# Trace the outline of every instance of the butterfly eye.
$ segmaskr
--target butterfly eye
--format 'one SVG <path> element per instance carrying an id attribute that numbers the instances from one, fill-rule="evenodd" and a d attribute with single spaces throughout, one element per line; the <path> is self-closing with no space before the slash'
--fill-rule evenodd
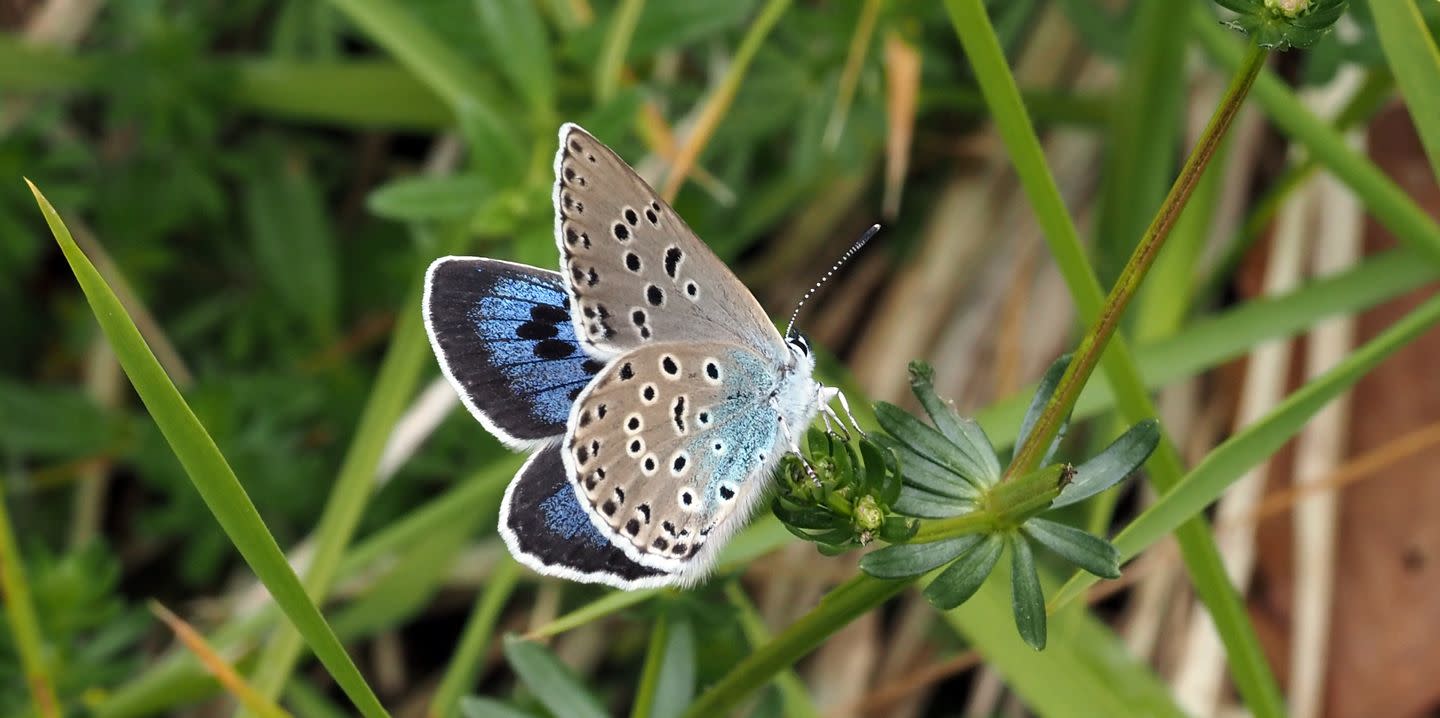
<path id="1" fill-rule="evenodd" d="M 801 353 L 806 356 L 810 355 L 810 350 L 807 339 L 801 334 L 795 331 L 787 340 L 789 344 L 797 349 Z"/>

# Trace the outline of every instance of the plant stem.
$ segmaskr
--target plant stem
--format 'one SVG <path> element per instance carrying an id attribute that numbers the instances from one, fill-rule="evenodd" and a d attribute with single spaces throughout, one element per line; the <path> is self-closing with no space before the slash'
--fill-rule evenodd
<path id="1" fill-rule="evenodd" d="M 785 667 L 792 665 L 821 642 L 859 616 L 880 605 L 911 584 L 909 580 L 880 580 L 861 574 L 842 584 L 825 596 L 816 608 L 789 626 L 763 647 L 745 658 L 720 681 L 709 688 L 683 715 L 687 718 L 728 714 L 733 707 Z"/>
<path id="2" fill-rule="evenodd" d="M 988 510 L 977 510 L 960 516 L 941 519 L 921 520 L 918 531 L 907 543 L 929 543 L 970 534 L 991 532 L 995 527 L 996 519 Z"/>
<path id="3" fill-rule="evenodd" d="M 1006 478 L 1029 473 L 1036 468 L 1045 450 L 1056 436 L 1119 324 L 1120 319 L 1148 271 L 1243 102 L 1268 56 L 1268 51 L 1252 42 L 1244 60 L 1198 142 L 1190 154 L 1158 213 L 1140 240 L 1105 302 L 1098 320 L 1082 339 L 1064 375 L 1029 436 L 1029 440 L 1017 450 L 1015 458 L 1007 469 Z"/>
<path id="4" fill-rule="evenodd" d="M 44 718 L 59 718 L 60 714 L 58 701 L 53 687 L 43 641 L 23 565 L 4 501 L 3 482 L 0 482 L 0 596 L 4 601 L 6 615 L 36 713 Z"/>

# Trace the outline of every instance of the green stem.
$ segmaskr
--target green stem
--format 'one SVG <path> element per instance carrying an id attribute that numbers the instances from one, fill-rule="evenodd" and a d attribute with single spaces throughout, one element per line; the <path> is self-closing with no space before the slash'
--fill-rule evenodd
<path id="1" fill-rule="evenodd" d="M 54 690 L 44 644 L 24 568 L 9 517 L 3 494 L 3 482 L 0 482 L 0 597 L 3 597 L 6 615 L 36 713 L 44 718 L 59 718 L 60 714 L 58 701 Z"/>
<path id="2" fill-rule="evenodd" d="M 910 539 L 909 543 L 929 543 L 965 535 L 980 533 L 989 533 L 995 529 L 996 519 L 989 511 L 978 510 L 963 515 L 941 519 L 920 520 L 918 532 Z"/>
<path id="3" fill-rule="evenodd" d="M 1121 318 L 1190 197 L 1268 57 L 1268 51 L 1253 42 L 1195 148 L 1191 152 L 1159 211 L 1140 240 L 1105 302 L 1098 320 L 1082 339 L 1063 377 L 1024 445 L 1020 447 L 1007 471 L 1007 478 L 1028 473 L 1037 467 L 1046 449 L 1056 436 L 1119 324 Z"/>
<path id="4" fill-rule="evenodd" d="M 728 581 L 724 589 L 726 596 L 736 610 L 741 629 L 751 647 L 757 648 L 768 644 L 771 639 L 771 635 L 755 606 L 751 603 L 739 581 Z M 780 693 L 783 706 L 782 714 L 792 718 L 818 718 L 819 711 L 811 700 L 804 683 L 791 667 L 780 671 L 774 678 Z"/>
<path id="5" fill-rule="evenodd" d="M 519 575 L 519 564 L 505 556 L 498 563 L 492 572 L 484 589 L 479 596 L 453 656 L 432 699 L 428 714 L 433 718 L 458 716 L 460 698 L 471 690 L 479 674 L 480 664 L 488 647 L 501 611 L 513 591 Z"/>
<path id="6" fill-rule="evenodd" d="M 880 605 L 910 585 L 911 581 L 874 579 L 864 575 L 858 575 L 828 593 L 816 608 L 786 628 L 771 641 L 745 658 L 720 681 L 709 688 L 683 715 L 687 718 L 706 716 L 725 715 L 754 690 L 764 685 L 779 671 L 793 664 L 831 635 L 858 617 Z"/>

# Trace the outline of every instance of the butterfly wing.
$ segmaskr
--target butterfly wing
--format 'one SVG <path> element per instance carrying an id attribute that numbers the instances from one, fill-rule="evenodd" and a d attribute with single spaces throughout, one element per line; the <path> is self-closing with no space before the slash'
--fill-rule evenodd
<path id="1" fill-rule="evenodd" d="M 425 325 L 442 370 L 472 414 L 494 435 L 512 448 L 532 447 L 563 435 L 574 400 L 603 364 L 587 355 L 576 341 L 563 282 L 557 273 L 503 261 L 468 257 L 447 257 L 436 260 L 427 271 L 423 312 Z"/>
<path id="2" fill-rule="evenodd" d="M 785 357 L 784 341 L 752 294 L 664 201 L 623 160 L 580 127 L 566 123 L 560 130 L 560 147 L 555 160 L 556 239 L 562 258 L 562 272 L 571 301 L 575 330 L 581 341 L 600 355 L 609 357 L 646 344 L 682 340 L 727 340 L 755 346 L 775 358 Z"/>
<path id="3" fill-rule="evenodd" d="M 761 493 L 767 474 L 783 454 L 777 413 L 770 400 L 782 378 L 762 357 L 743 345 L 725 342 L 669 343 L 641 347 L 618 357 L 602 371 L 577 401 L 561 453 L 576 491 L 595 528 L 636 563 L 696 580 L 706 571 L 728 536 L 745 522 Z"/>
<path id="4" fill-rule="evenodd" d="M 672 585 L 679 575 L 635 562 L 596 529 L 568 480 L 559 445 L 544 447 L 528 460 L 507 488 L 500 510 L 500 532 L 513 556 L 537 573 L 590 583 L 600 583 L 623 589 L 633 589 Z"/>

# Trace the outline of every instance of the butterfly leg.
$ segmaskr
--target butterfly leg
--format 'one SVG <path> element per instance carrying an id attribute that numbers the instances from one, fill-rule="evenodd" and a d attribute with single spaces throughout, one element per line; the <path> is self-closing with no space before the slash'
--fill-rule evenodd
<path id="1" fill-rule="evenodd" d="M 866 434 L 860 426 L 851 409 L 844 393 L 836 387 L 828 387 L 821 385 L 818 391 L 818 402 L 820 406 L 822 415 L 834 419 L 843 429 L 844 425 L 839 415 L 830 404 L 837 399 L 848 421 L 863 438 Z M 848 442 L 848 431 L 846 438 Z"/>
<path id="2" fill-rule="evenodd" d="M 777 417 L 781 431 L 789 448 L 789 453 L 793 453 L 800 461 L 808 476 L 817 487 L 821 485 L 818 475 L 802 452 L 797 438 L 792 432 L 788 423 L 780 416 L 777 407 Z"/>

